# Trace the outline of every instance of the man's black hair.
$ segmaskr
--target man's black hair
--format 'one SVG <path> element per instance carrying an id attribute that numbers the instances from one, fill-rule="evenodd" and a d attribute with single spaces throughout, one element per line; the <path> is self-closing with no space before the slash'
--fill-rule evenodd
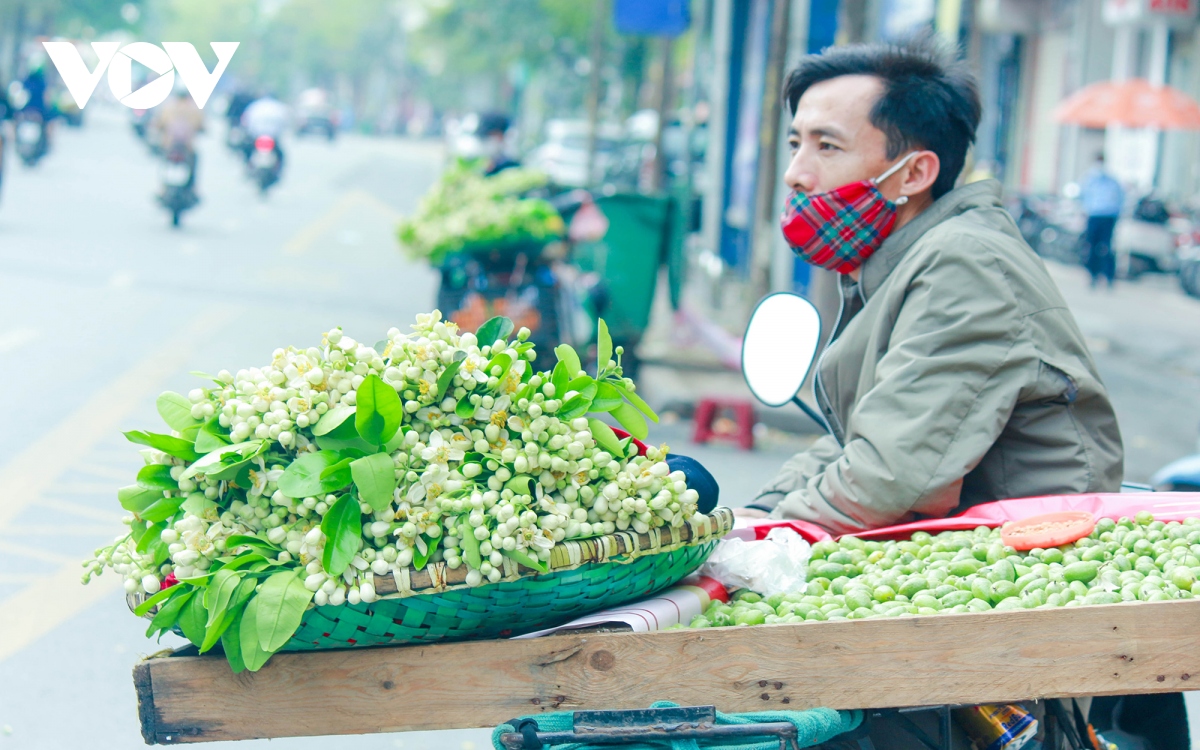
<path id="1" fill-rule="evenodd" d="M 870 113 L 870 122 L 887 136 L 887 158 L 894 159 L 907 149 L 918 147 L 935 152 L 940 159 L 940 172 L 931 188 L 934 200 L 950 191 L 962 170 L 981 117 L 981 105 L 976 81 L 964 62 L 959 59 L 950 45 L 927 33 L 897 44 L 861 44 L 830 48 L 819 54 L 805 57 L 784 83 L 784 96 L 794 114 L 800 98 L 812 85 L 841 76 L 864 75 L 879 77 L 885 89 Z"/>

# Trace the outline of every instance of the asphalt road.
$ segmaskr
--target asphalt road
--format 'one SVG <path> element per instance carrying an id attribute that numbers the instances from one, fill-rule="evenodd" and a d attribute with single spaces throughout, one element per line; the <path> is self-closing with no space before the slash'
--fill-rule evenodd
<path id="1" fill-rule="evenodd" d="M 0 437 L 0 750 L 119 749 L 141 748 L 130 670 L 140 656 L 180 642 L 168 635 L 159 646 L 143 637 L 144 624 L 129 614 L 112 573 L 81 587 L 79 561 L 122 529 L 113 489 L 131 482 L 141 459 L 119 432 L 158 424 L 153 401 L 161 390 L 187 391 L 198 382 L 190 371 L 232 370 L 266 362 L 276 346 L 313 342 L 335 325 L 368 342 L 433 306 L 436 277 L 427 268 L 404 261 L 392 236 L 397 216 L 412 210 L 441 167 L 442 155 L 436 143 L 344 137 L 335 142 L 287 140 L 287 171 L 279 187 L 262 201 L 222 142 L 223 127 L 217 123 L 200 144 L 199 207 L 185 216 L 182 230 L 169 229 L 167 214 L 151 200 L 157 185 L 156 163 L 131 133 L 124 110 L 105 110 L 95 103 L 82 130 L 59 130 L 53 152 L 32 171 L 9 160 L 0 197 L 0 362 L 6 374 Z M 1151 279 L 1095 295 L 1085 290 L 1078 269 L 1054 269 L 1093 346 L 1123 423 L 1131 479 L 1144 479 L 1165 462 L 1194 451 L 1200 416 L 1199 302 L 1183 298 L 1166 279 Z M 720 480 L 726 504 L 741 505 L 800 442 L 771 434 L 753 455 L 725 446 L 691 447 L 686 423 L 659 427 L 653 438 L 702 459 Z M 490 744 L 485 730 L 278 740 L 270 748 L 384 748 L 481 750 Z M 266 748 L 265 740 L 210 747 Z"/>

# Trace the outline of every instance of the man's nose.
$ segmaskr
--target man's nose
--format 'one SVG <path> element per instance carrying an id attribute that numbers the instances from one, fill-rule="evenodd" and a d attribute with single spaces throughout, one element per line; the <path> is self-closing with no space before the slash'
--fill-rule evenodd
<path id="1" fill-rule="evenodd" d="M 810 193 L 816 188 L 816 175 L 802 165 L 798 153 L 792 159 L 784 175 L 785 184 L 791 189 L 801 193 Z"/>

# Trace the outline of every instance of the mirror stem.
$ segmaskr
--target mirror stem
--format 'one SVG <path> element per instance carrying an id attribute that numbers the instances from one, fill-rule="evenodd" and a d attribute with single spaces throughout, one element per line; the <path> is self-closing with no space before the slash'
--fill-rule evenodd
<path id="1" fill-rule="evenodd" d="M 830 426 L 824 418 L 815 410 L 808 405 L 797 396 L 793 396 L 792 401 L 808 416 L 820 427 L 830 434 L 833 432 Z"/>

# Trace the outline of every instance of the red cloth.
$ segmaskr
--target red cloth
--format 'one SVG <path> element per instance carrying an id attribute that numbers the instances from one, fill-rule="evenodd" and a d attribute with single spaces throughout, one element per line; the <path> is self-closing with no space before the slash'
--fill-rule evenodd
<path id="1" fill-rule="evenodd" d="M 1017 521 L 1040 514 L 1072 510 L 1088 511 L 1098 518 L 1118 518 L 1149 510 L 1160 521 L 1181 521 L 1188 517 L 1200 517 L 1200 493 L 1174 492 L 1107 493 L 1072 495 L 1058 495 L 996 501 L 975 506 L 956 516 L 920 520 L 915 522 L 859 532 L 852 535 L 864 539 L 907 539 L 917 530 L 933 534 L 949 530 L 973 529 L 978 526 L 998 527 L 1009 521 Z M 834 538 L 821 527 L 802 521 L 788 520 L 755 525 L 756 539 L 764 539 L 771 528 L 790 527 L 811 543 Z"/>

